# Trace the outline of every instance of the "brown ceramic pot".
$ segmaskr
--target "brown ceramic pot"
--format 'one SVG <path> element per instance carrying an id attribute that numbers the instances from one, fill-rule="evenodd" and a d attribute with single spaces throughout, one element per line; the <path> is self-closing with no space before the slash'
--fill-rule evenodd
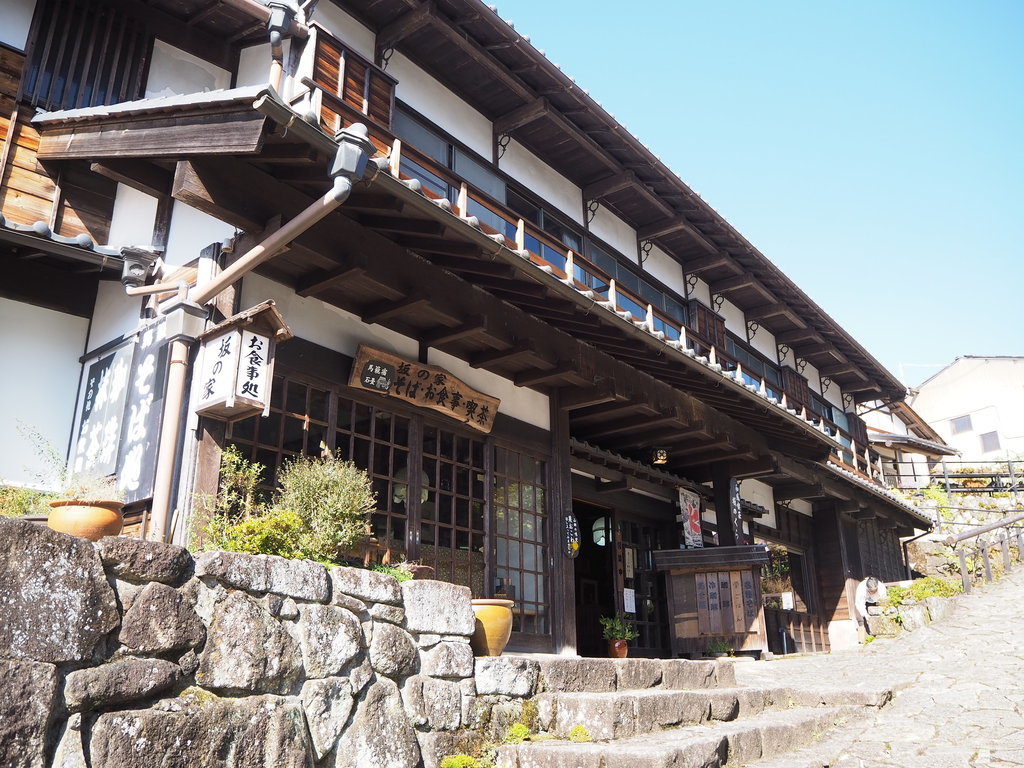
<path id="1" fill-rule="evenodd" d="M 514 604 L 513 600 L 493 598 L 495 599 L 472 599 L 472 606 L 476 617 L 475 630 L 470 642 L 475 656 L 500 656 L 510 637 L 513 617 L 512 608 Z"/>
<path id="2" fill-rule="evenodd" d="M 124 505 L 120 502 L 109 500 L 54 500 L 49 503 L 51 510 L 46 523 L 50 529 L 95 541 L 105 536 L 115 536 L 121 533 L 123 525 L 122 509 Z"/>
<path id="3" fill-rule="evenodd" d="M 626 658 L 628 655 L 628 643 L 625 639 L 608 640 L 608 654 L 610 658 Z"/>

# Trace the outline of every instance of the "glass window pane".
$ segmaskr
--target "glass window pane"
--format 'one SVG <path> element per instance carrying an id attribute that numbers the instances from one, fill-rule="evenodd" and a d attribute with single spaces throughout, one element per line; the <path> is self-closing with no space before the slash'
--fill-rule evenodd
<path id="1" fill-rule="evenodd" d="M 504 203 L 506 198 L 505 191 L 505 184 L 492 169 L 488 168 L 462 151 L 456 148 L 454 152 L 454 171 L 468 183 L 499 202 Z"/>
<path id="2" fill-rule="evenodd" d="M 448 166 L 448 143 L 421 124 L 402 110 L 396 110 L 392 120 L 392 129 L 396 136 L 408 142 L 421 152 L 429 156 L 443 165 Z"/>

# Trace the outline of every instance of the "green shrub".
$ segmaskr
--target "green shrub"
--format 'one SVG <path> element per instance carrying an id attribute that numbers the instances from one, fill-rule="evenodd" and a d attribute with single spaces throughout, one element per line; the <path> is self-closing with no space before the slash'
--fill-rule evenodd
<path id="1" fill-rule="evenodd" d="M 306 549 L 312 560 L 335 561 L 343 551 L 361 542 L 366 538 L 369 515 L 377 504 L 370 477 L 352 462 L 331 458 L 298 457 L 284 464 L 278 475 L 280 491 L 275 505 L 298 512 L 310 529 L 306 541 Z"/>
<path id="2" fill-rule="evenodd" d="M 612 641 L 617 640 L 624 640 L 629 641 L 639 637 L 637 632 L 624 614 L 620 613 L 615 616 L 609 617 L 601 617 L 599 621 L 602 627 L 602 631 L 604 639 Z"/>
<path id="3" fill-rule="evenodd" d="M 897 606 L 913 602 L 918 602 L 929 597 L 950 597 L 960 593 L 962 589 L 962 583 L 958 581 L 945 579 L 937 576 L 929 576 L 914 581 L 909 587 L 892 586 L 887 589 L 887 599 L 890 605 Z"/>
<path id="4" fill-rule="evenodd" d="M 410 564 L 402 562 L 394 565 L 390 564 L 375 563 L 370 566 L 370 570 L 383 573 L 391 576 L 400 582 L 408 581 L 413 579 L 413 574 L 408 565 Z"/>
<path id="5" fill-rule="evenodd" d="M 466 754 L 458 754 L 443 758 L 440 763 L 439 768 L 481 768 L 481 763 L 478 759 Z"/>
<path id="6" fill-rule="evenodd" d="M 47 503 L 50 499 L 57 498 L 54 494 L 39 492 L 30 489 L 4 486 L 0 488 L 0 517 L 19 517 L 27 515 L 46 515 L 50 512 Z"/>
<path id="7" fill-rule="evenodd" d="M 570 730 L 569 739 L 572 742 L 581 743 L 593 741 L 593 737 L 587 728 L 583 724 L 578 724 Z"/>
<path id="8" fill-rule="evenodd" d="M 304 558 L 306 554 L 303 545 L 309 534 L 309 528 L 297 513 L 283 509 L 272 509 L 264 514 L 234 523 L 221 516 L 214 517 L 206 528 L 210 548 L 243 553 L 276 555 L 287 558 Z"/>

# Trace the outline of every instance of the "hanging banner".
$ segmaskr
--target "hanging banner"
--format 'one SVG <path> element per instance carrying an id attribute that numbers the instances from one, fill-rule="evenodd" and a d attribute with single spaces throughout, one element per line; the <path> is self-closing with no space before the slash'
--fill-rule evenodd
<path id="1" fill-rule="evenodd" d="M 680 511 L 679 519 L 683 528 L 683 542 L 686 548 L 700 548 L 704 546 L 701 528 L 701 498 L 697 493 L 678 487 L 678 492 Z"/>
<path id="2" fill-rule="evenodd" d="M 350 376 L 349 385 L 399 399 L 412 404 L 433 410 L 460 421 L 482 432 L 490 433 L 501 400 L 476 391 L 447 371 L 438 367 L 406 360 L 384 351 L 361 345 L 358 350 Z"/>

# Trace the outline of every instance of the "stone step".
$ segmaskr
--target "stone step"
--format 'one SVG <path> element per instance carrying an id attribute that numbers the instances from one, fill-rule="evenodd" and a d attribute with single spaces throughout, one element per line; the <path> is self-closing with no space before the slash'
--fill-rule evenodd
<path id="1" fill-rule="evenodd" d="M 542 693 L 533 698 L 537 706 L 539 729 L 558 738 L 567 738 L 574 727 L 583 724 L 597 740 L 621 739 L 674 727 L 718 721 L 728 721 L 755 716 L 772 708 L 839 706 L 846 705 L 880 707 L 892 696 L 890 691 L 862 691 L 836 688 L 819 690 L 794 689 L 785 687 L 745 687 L 680 691 L 657 689 L 588 693 Z"/>
<path id="2" fill-rule="evenodd" d="M 548 656 L 532 656 L 538 663 L 538 690 L 568 693 L 585 692 L 607 692 L 623 690 L 665 689 L 676 690 L 703 689 L 736 686 L 733 660 L 639 659 L 608 659 Z"/>
<path id="3" fill-rule="evenodd" d="M 578 743 L 562 740 L 544 741 L 499 747 L 496 764 L 505 768 L 716 768 L 727 764 L 734 766 L 776 756 L 811 742 L 839 723 L 856 707 L 798 707 L 762 712 L 746 719 L 665 730 L 613 741 Z"/>

